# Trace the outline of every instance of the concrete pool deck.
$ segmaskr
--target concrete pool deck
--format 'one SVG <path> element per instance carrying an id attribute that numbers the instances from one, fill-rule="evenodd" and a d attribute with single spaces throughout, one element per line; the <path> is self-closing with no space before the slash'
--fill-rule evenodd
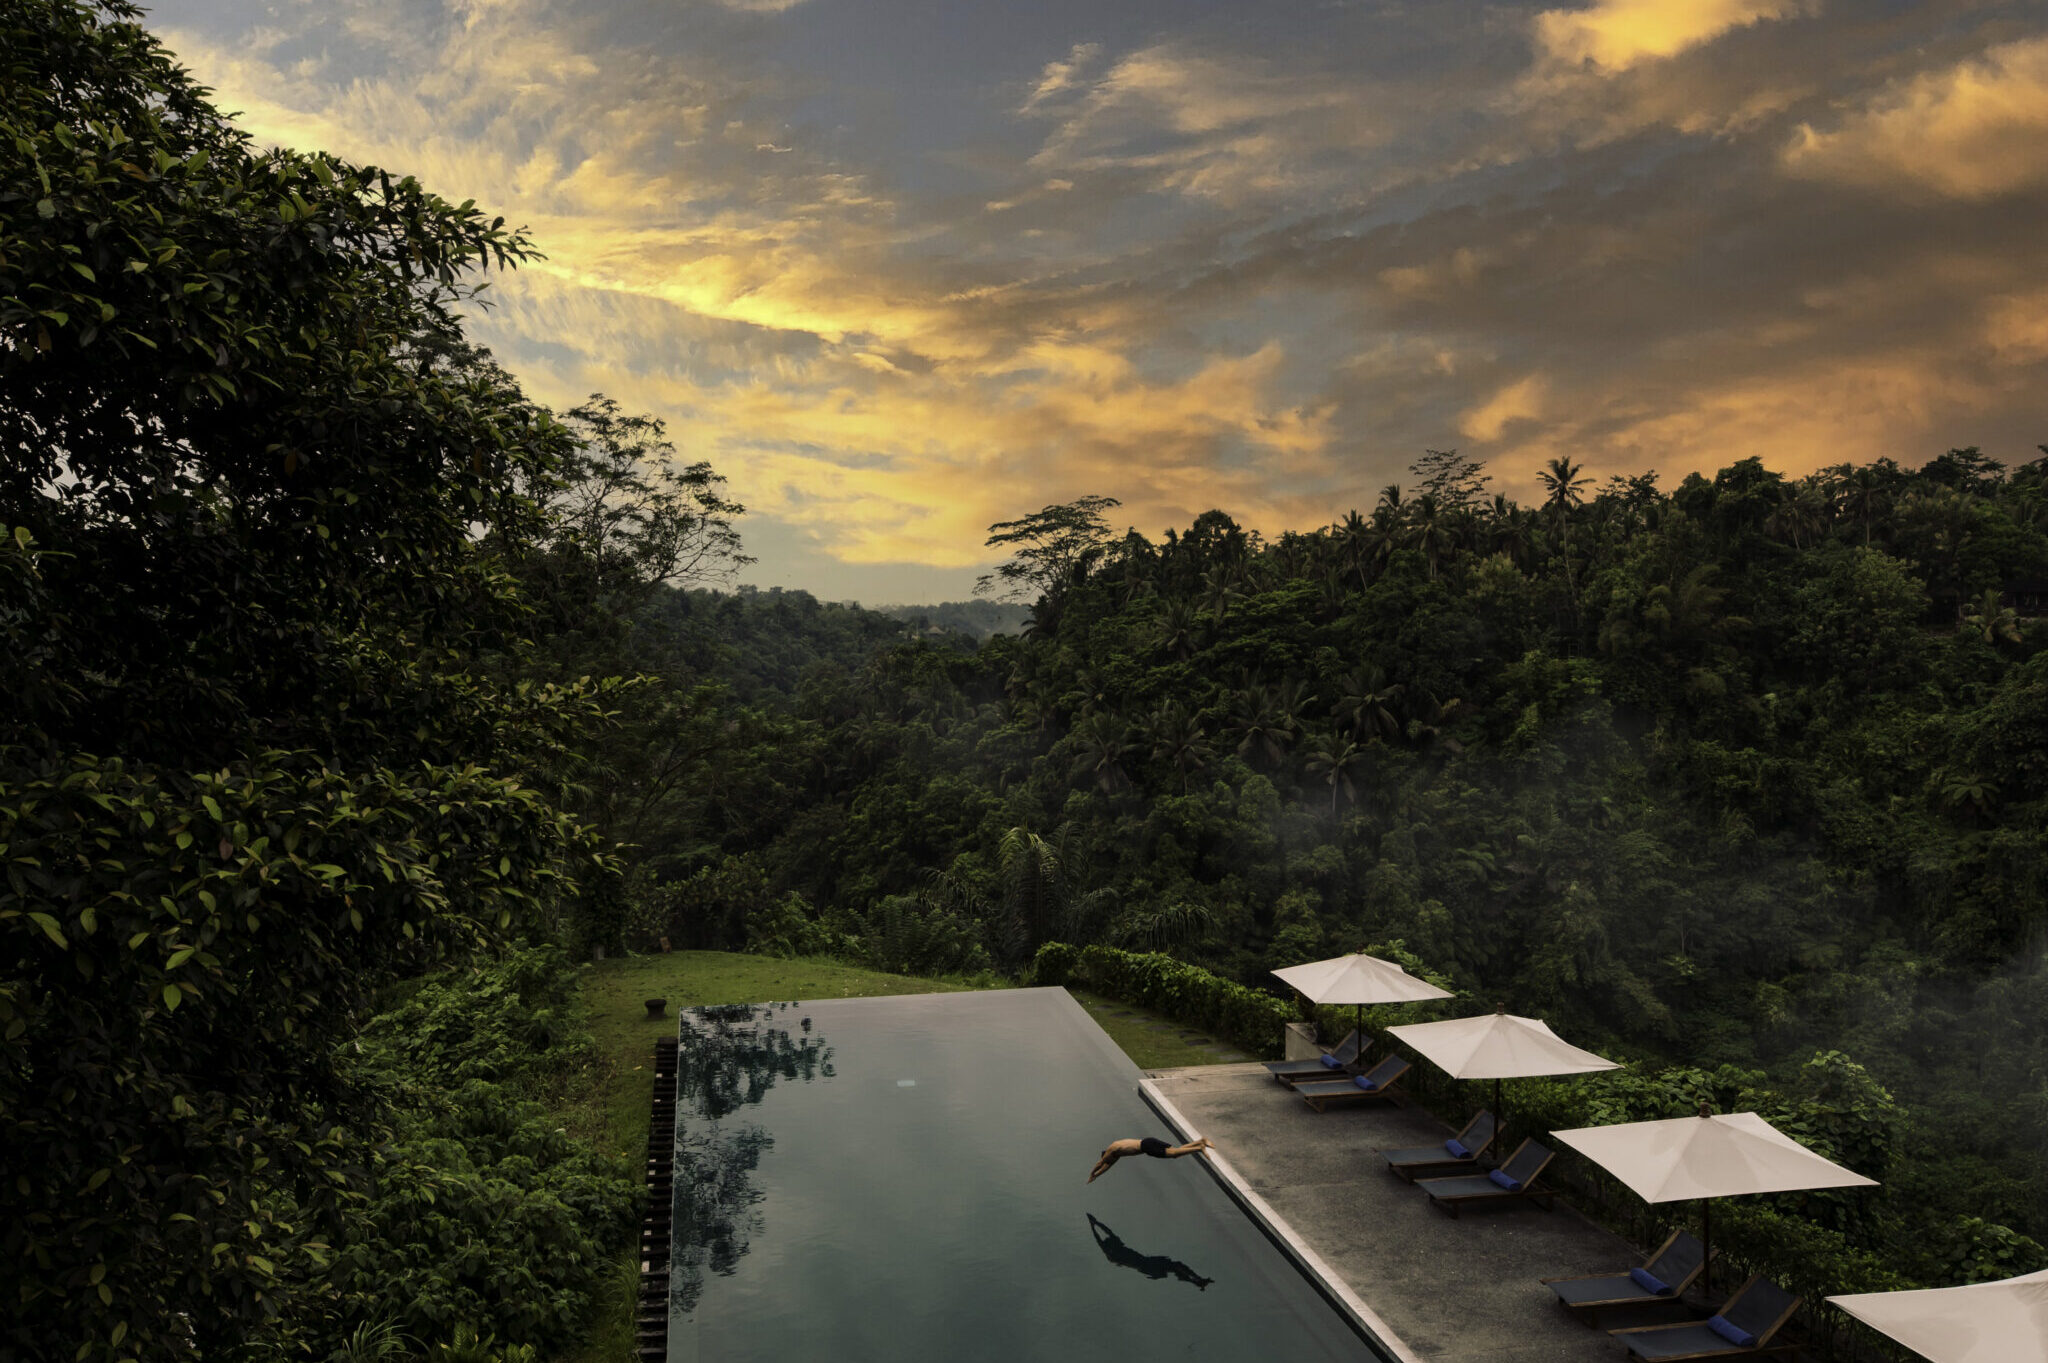
<path id="1" fill-rule="evenodd" d="M 1689 1319 L 1672 1307 L 1601 1313 L 1601 1329 L 1590 1328 L 1562 1310 L 1539 1278 L 1621 1271 L 1642 1260 L 1633 1248 L 1558 1202 L 1547 1212 L 1532 1204 L 1468 1210 L 1456 1220 L 1433 1207 L 1424 1193 L 1387 1173 L 1379 1150 L 1439 1142 L 1451 1132 L 1423 1110 L 1379 1105 L 1316 1112 L 1255 1063 L 1147 1071 L 1147 1088 L 1195 1134 L 1209 1137 L 1237 1177 L 1364 1306 L 1368 1326 L 1394 1346 L 1393 1352 L 1424 1363 L 1536 1363 L 1627 1358 L 1626 1350 L 1605 1329 Z"/>

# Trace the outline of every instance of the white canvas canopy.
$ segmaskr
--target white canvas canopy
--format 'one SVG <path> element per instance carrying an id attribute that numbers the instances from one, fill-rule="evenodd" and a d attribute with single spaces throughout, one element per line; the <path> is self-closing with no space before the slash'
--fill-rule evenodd
<path id="1" fill-rule="evenodd" d="M 1273 974 L 1315 1004 L 1355 1005 L 1362 1026 L 1362 1006 L 1450 998 L 1453 994 L 1412 975 L 1398 964 L 1362 952 L 1274 970 Z"/>
<path id="2" fill-rule="evenodd" d="M 1316 1004 L 1366 1005 L 1448 998 L 1453 994 L 1410 974 L 1397 963 L 1360 953 L 1274 970 L 1274 974 Z"/>
<path id="3" fill-rule="evenodd" d="M 2048 1270 L 2000 1281 L 1946 1288 L 1832 1296 L 1827 1300 L 1934 1363 L 2048 1363 Z"/>
<path id="4" fill-rule="evenodd" d="M 1534 1077 L 1602 1071 L 1620 1067 L 1618 1063 L 1565 1042 L 1541 1020 L 1506 1014 L 1503 1010 L 1486 1015 L 1388 1028 L 1392 1034 L 1454 1078 L 1471 1079 Z"/>
<path id="5" fill-rule="evenodd" d="M 1492 1014 L 1388 1028 L 1391 1033 L 1455 1079 L 1494 1079 L 1494 1112 L 1497 1123 L 1502 1121 L 1500 1079 L 1549 1076 L 1618 1069 L 1618 1063 L 1565 1042 L 1541 1020 L 1506 1014 L 1503 1007 Z"/>
<path id="6" fill-rule="evenodd" d="M 1554 1132 L 1553 1138 L 1580 1151 L 1650 1203 L 1832 1187 L 1875 1186 L 1875 1181 L 1828 1160 L 1783 1134 L 1753 1112 L 1610 1125 Z"/>
<path id="7" fill-rule="evenodd" d="M 1828 1160 L 1786 1136 L 1753 1112 L 1712 1115 L 1703 1106 L 1697 1116 L 1556 1131 L 1553 1139 L 1586 1155 L 1650 1203 L 1695 1199 L 1701 1201 L 1703 1246 L 1712 1249 L 1706 1198 L 1836 1187 L 1876 1186 L 1876 1181 Z"/>

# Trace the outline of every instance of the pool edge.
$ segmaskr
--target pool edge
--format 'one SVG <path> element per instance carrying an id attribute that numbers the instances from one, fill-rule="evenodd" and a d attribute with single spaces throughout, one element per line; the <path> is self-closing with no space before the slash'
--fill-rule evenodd
<path id="1" fill-rule="evenodd" d="M 1328 1265 L 1263 1198 L 1253 1191 L 1223 1155 L 1212 1148 L 1199 1162 L 1295 1264 L 1362 1337 L 1395 1363 L 1424 1363 Z M 1202 1135 L 1148 1077 L 1137 1083 L 1142 1097 L 1187 1140 L 1199 1139 Z"/>

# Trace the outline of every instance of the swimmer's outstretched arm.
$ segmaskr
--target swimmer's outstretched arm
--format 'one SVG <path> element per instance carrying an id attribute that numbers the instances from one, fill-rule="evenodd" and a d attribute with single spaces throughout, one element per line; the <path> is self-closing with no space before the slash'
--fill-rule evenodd
<path id="1" fill-rule="evenodd" d="M 1117 1160 L 1127 1155 L 1137 1155 L 1142 1147 L 1142 1142 L 1134 1137 L 1112 1141 L 1103 1151 L 1101 1157 L 1086 1181 L 1091 1183 L 1115 1164 Z"/>

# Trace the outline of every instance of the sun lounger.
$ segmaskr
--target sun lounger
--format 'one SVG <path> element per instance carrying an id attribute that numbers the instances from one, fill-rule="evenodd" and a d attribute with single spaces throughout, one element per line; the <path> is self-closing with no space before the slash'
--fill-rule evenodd
<path id="1" fill-rule="evenodd" d="M 1589 1321 L 1602 1308 L 1682 1301 L 1683 1294 L 1705 1267 L 1705 1251 L 1699 1240 L 1684 1230 L 1677 1230 L 1638 1268 L 1625 1273 L 1544 1279 L 1562 1306 Z"/>
<path id="2" fill-rule="evenodd" d="M 1330 1080 L 1295 1084 L 1295 1088 L 1319 1113 L 1331 1105 L 1374 1099 L 1399 1100 L 1394 1087 L 1411 1067 L 1409 1062 L 1397 1056 L 1388 1056 L 1365 1073 L 1341 1080 Z"/>
<path id="3" fill-rule="evenodd" d="M 1707 1321 L 1616 1330 L 1609 1333 L 1627 1346 L 1630 1356 L 1651 1363 L 1674 1363 L 1678 1361 L 1791 1355 L 1797 1352 L 1796 1345 L 1770 1342 L 1796 1310 L 1801 1300 L 1760 1276 L 1753 1277 L 1724 1303 L 1719 1313 Z"/>
<path id="4" fill-rule="evenodd" d="M 1545 1206 L 1556 1193 L 1535 1186 L 1540 1175 L 1554 1157 L 1555 1153 L 1532 1139 L 1525 1139 L 1512 1155 L 1498 1168 L 1486 1174 L 1416 1180 L 1416 1186 L 1426 1191 L 1435 1205 L 1456 1217 L 1464 1205 L 1504 1203 L 1534 1200 Z"/>
<path id="5" fill-rule="evenodd" d="M 1317 1058 L 1302 1060 L 1267 1062 L 1264 1067 L 1281 1083 L 1292 1084 L 1307 1081 L 1333 1079 L 1353 1070 L 1363 1049 L 1361 1033 L 1355 1029 L 1334 1048 Z"/>
<path id="6" fill-rule="evenodd" d="M 1467 1169 L 1477 1167 L 1481 1156 L 1492 1144 L 1497 1133 L 1495 1116 L 1489 1111 L 1481 1110 L 1453 1137 L 1436 1145 L 1383 1151 L 1389 1172 L 1413 1182 L 1419 1172 Z"/>

